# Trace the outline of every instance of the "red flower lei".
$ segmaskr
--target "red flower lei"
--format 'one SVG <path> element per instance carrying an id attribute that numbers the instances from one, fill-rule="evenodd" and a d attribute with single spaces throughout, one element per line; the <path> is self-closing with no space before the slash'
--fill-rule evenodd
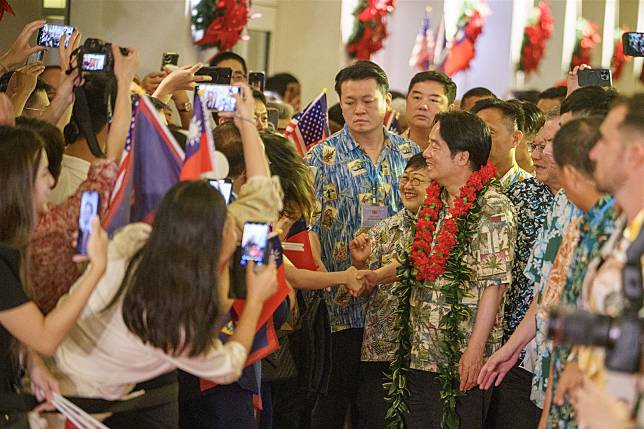
<path id="1" fill-rule="evenodd" d="M 410 257 L 417 271 L 416 280 L 421 281 L 432 281 L 444 273 L 446 264 L 452 249 L 457 244 L 458 220 L 467 215 L 477 199 L 477 194 L 490 180 L 496 176 L 496 169 L 493 163 L 488 162 L 485 166 L 471 174 L 466 183 L 460 190 L 459 196 L 454 200 L 454 204 L 449 210 L 450 215 L 444 221 L 435 242 L 432 246 L 437 221 L 443 205 L 440 196 L 442 187 L 434 181 L 427 189 L 427 195 L 423 205 L 419 212 L 414 241 Z"/>

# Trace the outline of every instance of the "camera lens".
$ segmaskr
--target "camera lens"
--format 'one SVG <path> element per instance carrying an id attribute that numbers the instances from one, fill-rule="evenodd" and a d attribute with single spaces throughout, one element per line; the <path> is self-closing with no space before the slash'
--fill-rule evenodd
<path id="1" fill-rule="evenodd" d="M 609 81 L 609 73 L 607 72 L 602 72 L 600 75 L 601 80 L 607 81 L 608 79 Z"/>

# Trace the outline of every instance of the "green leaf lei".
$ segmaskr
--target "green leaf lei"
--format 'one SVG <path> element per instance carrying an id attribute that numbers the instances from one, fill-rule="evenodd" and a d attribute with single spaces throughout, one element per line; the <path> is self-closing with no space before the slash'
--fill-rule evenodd
<path id="1" fill-rule="evenodd" d="M 484 194 L 490 185 L 497 186 L 499 180 L 493 179 L 485 184 L 478 193 L 477 200 L 466 216 L 458 219 L 457 243 L 453 248 L 446 263 L 443 278 L 449 280 L 436 289 L 442 295 L 449 306 L 449 310 L 441 319 L 439 327 L 441 340 L 438 346 L 444 360 L 438 363 L 438 375 L 441 386 L 441 398 L 443 405 L 441 429 L 459 429 L 459 419 L 456 409 L 457 398 L 463 394 L 459 389 L 459 362 L 462 354 L 460 349 L 465 345 L 467 337 L 460 327 L 471 315 L 469 307 L 462 303 L 467 294 L 468 284 L 474 278 L 474 270 L 467 265 L 464 257 L 469 249 L 469 245 L 477 232 L 481 213 L 480 196 Z M 408 253 L 404 253 L 403 262 L 398 270 L 399 282 L 392 290 L 398 298 L 396 334 L 398 347 L 384 386 L 386 400 L 389 406 L 386 416 L 386 429 L 404 428 L 404 416 L 408 411 L 406 400 L 409 394 L 406 381 L 410 363 L 412 326 L 410 316 L 410 300 L 412 288 L 417 287 L 416 272 Z M 433 281 L 425 286 L 434 287 Z"/>

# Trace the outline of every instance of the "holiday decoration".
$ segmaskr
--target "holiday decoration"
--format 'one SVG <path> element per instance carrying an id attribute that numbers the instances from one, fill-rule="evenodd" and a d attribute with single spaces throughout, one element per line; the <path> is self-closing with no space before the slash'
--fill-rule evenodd
<path id="1" fill-rule="evenodd" d="M 443 405 L 441 429 L 459 429 L 459 418 L 456 412 L 456 400 L 463 393 L 458 390 L 459 364 L 461 356 L 461 346 L 466 340 L 461 328 L 463 322 L 472 316 L 469 307 L 461 301 L 467 291 L 468 283 L 474 280 L 474 271 L 464 257 L 471 241 L 478 231 L 481 209 L 478 197 L 486 192 L 488 188 L 496 183 L 496 169 L 491 162 L 477 171 L 472 173 L 456 198 L 438 231 L 436 230 L 443 205 L 440 194 L 445 191 L 436 182 L 428 187 L 426 198 L 419 212 L 415 236 L 410 255 L 406 255 L 398 271 L 399 283 L 393 289 L 398 298 L 396 334 L 398 347 L 385 382 L 386 397 L 389 407 L 386 415 L 387 429 L 402 428 L 403 417 L 408 408 L 405 402 L 409 392 L 406 388 L 406 376 L 409 369 L 412 329 L 410 315 L 410 301 L 412 288 L 417 286 L 419 281 L 425 281 L 423 287 L 435 288 L 450 310 L 441 315 L 439 351 L 446 360 L 438 363 L 438 376 L 441 386 L 441 398 Z M 440 276 L 448 280 L 439 284 L 432 282 Z"/>
<path id="2" fill-rule="evenodd" d="M 615 41 L 614 47 L 614 51 L 611 60 L 611 65 L 612 77 L 614 81 L 620 78 L 623 71 L 624 64 L 631 59 L 625 56 L 624 51 L 624 46 L 622 38 L 622 33 L 629 30 L 623 29 L 616 29 L 614 41 Z"/>
<path id="3" fill-rule="evenodd" d="M 15 14 L 13 10 L 9 4 L 7 0 L 0 0 L 0 19 L 1 21 L 3 17 L 5 12 L 15 16 Z"/>
<path id="4" fill-rule="evenodd" d="M 531 21 L 533 22 L 525 27 L 518 69 L 528 75 L 538 70 L 539 64 L 544 56 L 547 42 L 552 36 L 554 25 L 554 21 L 549 3 L 543 0 L 535 10 L 538 15 Z"/>
<path id="5" fill-rule="evenodd" d="M 366 60 L 370 59 L 372 55 L 383 47 L 383 42 L 388 35 L 386 27 L 386 17 L 395 10 L 396 0 L 360 0 L 360 1 L 353 14 L 356 18 L 352 34 L 349 39 L 346 49 L 349 56 L 360 60 Z"/>
<path id="6" fill-rule="evenodd" d="M 248 21 L 251 0 L 201 0 L 193 9 L 192 23 L 193 27 L 193 36 L 195 39 L 195 44 L 202 47 L 216 47 L 220 52 L 230 50 L 242 37 L 242 32 Z"/>
<path id="7" fill-rule="evenodd" d="M 458 29 L 449 49 L 443 68 L 445 72 L 449 77 L 461 71 L 469 69 L 471 61 L 475 58 L 475 43 L 482 31 L 485 17 L 489 15 L 490 11 L 486 3 L 480 1 L 466 0 L 463 12 L 459 19 L 457 26 Z"/>
<path id="8" fill-rule="evenodd" d="M 601 37 L 598 32 L 598 24 L 582 18 L 577 21 L 576 40 L 571 62 L 570 69 L 583 64 L 591 64 L 591 57 L 590 55 L 592 48 L 601 42 Z"/>

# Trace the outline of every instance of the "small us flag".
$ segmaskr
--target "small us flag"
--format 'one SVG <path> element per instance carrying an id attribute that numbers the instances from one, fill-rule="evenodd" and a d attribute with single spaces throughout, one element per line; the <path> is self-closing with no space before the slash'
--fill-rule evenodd
<path id="1" fill-rule="evenodd" d="M 295 115 L 285 130 L 284 135 L 292 140 L 301 156 L 305 156 L 312 146 L 327 138 L 330 134 L 328 123 L 328 117 L 326 91 L 323 91 L 318 97 L 305 108 L 303 112 Z"/>

